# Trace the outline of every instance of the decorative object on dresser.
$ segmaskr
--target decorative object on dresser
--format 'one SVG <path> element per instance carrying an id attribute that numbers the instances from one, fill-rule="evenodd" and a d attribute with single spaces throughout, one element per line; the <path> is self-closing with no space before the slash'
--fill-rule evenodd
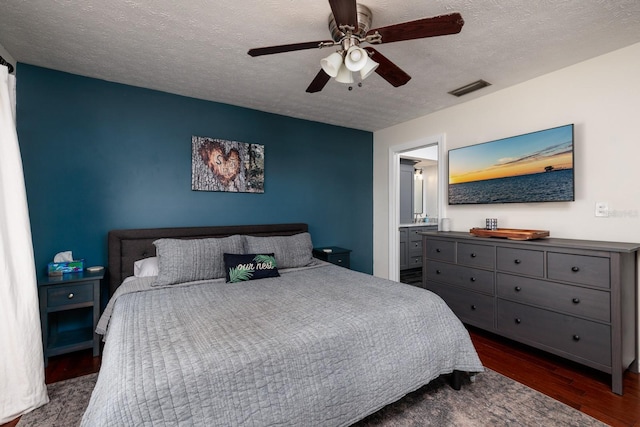
<path id="1" fill-rule="evenodd" d="M 492 237 L 505 238 L 511 240 L 530 240 L 544 238 L 550 235 L 549 231 L 545 230 L 512 229 L 504 228 L 489 229 L 477 228 L 470 229 L 470 234 L 479 237 Z"/>
<path id="2" fill-rule="evenodd" d="M 636 257 L 639 244 L 551 238 L 525 241 L 499 240 L 475 237 L 463 232 L 423 232 L 423 286 L 441 296 L 463 322 L 555 354 L 612 375 L 612 392 L 622 394 L 622 379 L 626 368 L 638 373 L 636 285 Z"/>
<path id="3" fill-rule="evenodd" d="M 94 356 L 98 356 L 100 351 L 100 340 L 98 335 L 94 332 L 100 315 L 100 282 L 104 276 L 104 270 L 96 272 L 71 273 L 60 276 L 43 276 L 38 282 L 38 288 L 44 352 L 45 366 L 49 357 L 83 349 L 92 348 Z"/>
<path id="4" fill-rule="evenodd" d="M 350 254 L 351 250 L 340 247 L 332 246 L 327 246 L 329 247 L 315 248 L 313 250 L 313 255 L 314 257 L 346 268 L 350 268 Z"/>

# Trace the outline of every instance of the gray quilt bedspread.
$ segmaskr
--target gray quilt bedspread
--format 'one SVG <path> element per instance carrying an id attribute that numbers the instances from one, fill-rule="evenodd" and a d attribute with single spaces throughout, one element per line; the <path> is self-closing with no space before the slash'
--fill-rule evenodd
<path id="1" fill-rule="evenodd" d="M 458 370 L 479 373 L 483 368 L 465 328 L 440 298 L 426 290 L 377 278 L 331 265 L 285 272 L 279 277 L 232 284 L 217 280 L 122 294 L 113 306 L 99 378 L 82 422 L 84 426 L 139 426 L 184 425 L 213 426 L 338 426 L 351 424 L 443 374 Z"/>

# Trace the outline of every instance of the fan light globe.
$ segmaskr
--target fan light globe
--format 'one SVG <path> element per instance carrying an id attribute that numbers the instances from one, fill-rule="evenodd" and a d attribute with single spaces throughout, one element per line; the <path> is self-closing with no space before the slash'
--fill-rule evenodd
<path id="1" fill-rule="evenodd" d="M 336 77 L 343 62 L 343 58 L 341 54 L 337 52 L 335 52 L 326 57 L 321 60 L 321 66 L 325 73 L 332 77 Z"/>
<path id="2" fill-rule="evenodd" d="M 353 46 L 349 48 L 345 57 L 345 64 L 348 69 L 353 72 L 358 71 L 365 67 L 368 57 L 367 53 L 361 48 L 357 46 Z"/>
<path id="3" fill-rule="evenodd" d="M 371 58 L 367 56 L 367 60 L 365 65 L 360 71 L 361 79 L 363 80 L 370 76 L 377 68 L 379 64 L 371 59 Z"/>
<path id="4" fill-rule="evenodd" d="M 340 68 L 335 80 L 340 83 L 352 84 L 354 82 L 352 74 L 350 70 L 343 64 Z"/>

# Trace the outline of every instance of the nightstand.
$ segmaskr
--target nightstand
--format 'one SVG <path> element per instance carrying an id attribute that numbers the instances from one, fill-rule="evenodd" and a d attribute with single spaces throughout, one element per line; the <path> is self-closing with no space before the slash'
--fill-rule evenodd
<path id="1" fill-rule="evenodd" d="M 89 348 L 93 348 L 93 356 L 98 356 L 100 352 L 100 338 L 95 332 L 100 313 L 100 282 L 104 276 L 104 270 L 96 273 L 85 272 L 64 274 L 63 276 L 41 277 L 38 282 L 38 289 L 44 353 L 45 367 L 49 357 Z"/>
<path id="2" fill-rule="evenodd" d="M 350 268 L 350 251 L 352 250 L 334 246 L 326 246 L 328 247 L 314 248 L 313 251 L 313 256 L 317 258 L 346 268 Z"/>

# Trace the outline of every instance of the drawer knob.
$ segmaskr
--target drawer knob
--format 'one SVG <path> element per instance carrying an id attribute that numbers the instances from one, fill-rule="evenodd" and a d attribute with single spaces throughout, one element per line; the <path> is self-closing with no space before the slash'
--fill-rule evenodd
<path id="1" fill-rule="evenodd" d="M 439 253 L 442 251 L 438 248 L 436 248 L 436 252 Z"/>
<path id="2" fill-rule="evenodd" d="M 521 291 L 521 287 L 519 286 L 515 286 L 514 290 L 517 292 L 520 292 Z"/>
<path id="3" fill-rule="evenodd" d="M 338 263 L 342 263 L 342 259 L 338 259 L 337 261 Z"/>
<path id="4" fill-rule="evenodd" d="M 73 293 L 69 293 L 68 298 L 68 299 L 72 299 L 74 298 L 74 294 Z"/>
<path id="5" fill-rule="evenodd" d="M 574 272 L 578 272 L 580 270 L 579 267 L 575 266 L 571 268 L 571 271 Z"/>
<path id="6" fill-rule="evenodd" d="M 580 340 L 580 336 L 576 334 L 574 335 L 572 336 L 574 337 L 572 337 L 575 342 L 576 340 L 576 342 Z"/>
<path id="7" fill-rule="evenodd" d="M 514 262 L 516 264 L 520 264 L 521 262 L 521 260 L 519 259 L 515 259 Z"/>
<path id="8" fill-rule="evenodd" d="M 475 304 L 471 305 L 471 310 L 476 310 L 477 308 Z"/>
<path id="9" fill-rule="evenodd" d="M 470 257 L 471 256 L 473 258 L 475 258 L 477 255 L 475 253 L 471 253 Z"/>
<path id="10" fill-rule="evenodd" d="M 475 282 L 476 280 L 476 278 L 475 277 L 471 277 L 470 280 L 471 282 Z"/>
<path id="11" fill-rule="evenodd" d="M 578 304 L 580 303 L 580 299 L 578 298 L 573 298 L 572 301 L 574 304 Z"/>
<path id="12" fill-rule="evenodd" d="M 519 318 L 515 318 L 515 322 L 516 324 L 520 324 L 521 323 L 521 319 Z"/>
<path id="13" fill-rule="evenodd" d="M 437 269 L 439 270 L 436 270 L 436 274 L 441 274 L 441 270 Z"/>

